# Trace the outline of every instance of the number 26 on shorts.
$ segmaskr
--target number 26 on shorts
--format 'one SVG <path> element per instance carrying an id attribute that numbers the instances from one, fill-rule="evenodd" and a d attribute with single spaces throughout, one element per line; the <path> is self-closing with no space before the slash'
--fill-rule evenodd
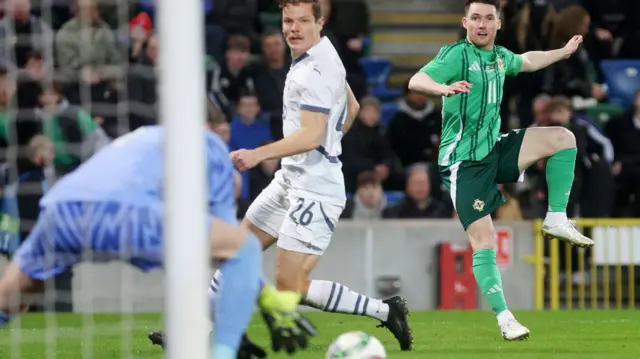
<path id="1" fill-rule="evenodd" d="M 312 222 L 314 214 L 313 214 L 312 210 L 316 204 L 315 200 L 306 202 L 304 198 L 298 198 L 294 210 L 289 213 L 289 218 L 296 223 L 303 226 L 307 226 Z"/>

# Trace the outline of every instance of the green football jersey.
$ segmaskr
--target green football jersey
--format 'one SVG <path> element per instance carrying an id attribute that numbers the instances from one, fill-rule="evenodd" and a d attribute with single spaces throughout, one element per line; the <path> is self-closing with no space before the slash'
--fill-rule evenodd
<path id="1" fill-rule="evenodd" d="M 461 40 L 453 44 L 441 48 L 436 58 L 424 66 L 420 71 L 426 73 L 436 82 L 449 85 L 459 81 L 466 81 L 473 85 L 469 93 L 443 98 L 442 114 L 443 118 L 438 164 L 442 166 L 448 166 L 461 161 L 480 161 L 490 153 L 500 135 L 500 106 L 502 99 L 505 76 L 516 76 L 520 70 L 522 63 L 521 57 L 500 46 L 496 46 L 491 50 L 482 50 L 465 40 Z"/>

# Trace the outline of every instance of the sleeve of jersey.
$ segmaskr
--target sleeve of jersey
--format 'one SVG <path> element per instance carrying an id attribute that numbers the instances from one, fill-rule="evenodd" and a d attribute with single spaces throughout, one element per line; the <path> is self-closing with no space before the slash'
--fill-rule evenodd
<path id="1" fill-rule="evenodd" d="M 501 48 L 502 55 L 504 59 L 505 63 L 505 74 L 508 76 L 516 76 L 520 72 L 522 64 L 522 59 L 521 55 L 518 55 L 505 48 Z"/>
<path id="2" fill-rule="evenodd" d="M 327 80 L 323 79 L 321 71 L 317 68 L 313 68 L 305 77 L 302 82 L 300 105 L 300 110 L 321 113 L 328 115 L 332 106 L 333 100 L 333 92 L 331 87 Z"/>
<path id="3" fill-rule="evenodd" d="M 426 73 L 428 75 L 436 82 L 443 84 L 449 84 L 455 81 L 457 77 L 460 77 L 460 72 L 462 60 L 460 52 L 454 47 L 449 46 L 441 49 L 435 58 L 420 69 L 420 72 Z"/>

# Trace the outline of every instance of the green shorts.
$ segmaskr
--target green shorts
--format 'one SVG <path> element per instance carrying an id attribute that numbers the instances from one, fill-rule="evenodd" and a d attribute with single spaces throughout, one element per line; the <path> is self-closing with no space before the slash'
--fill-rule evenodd
<path id="1" fill-rule="evenodd" d="M 483 159 L 479 161 L 461 161 L 448 166 L 439 166 L 439 171 L 443 181 L 450 194 L 454 207 L 465 230 L 471 223 L 492 213 L 506 201 L 498 188 L 498 184 L 517 182 L 521 172 L 518 167 L 518 159 L 521 146 L 526 130 L 514 130 L 502 136 L 496 143 L 492 151 Z"/>

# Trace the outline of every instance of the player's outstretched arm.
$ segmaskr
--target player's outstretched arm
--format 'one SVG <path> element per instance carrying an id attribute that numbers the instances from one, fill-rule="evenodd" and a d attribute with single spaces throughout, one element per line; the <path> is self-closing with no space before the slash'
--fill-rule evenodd
<path id="1" fill-rule="evenodd" d="M 449 85 L 439 83 L 435 81 L 427 74 L 421 71 L 417 73 L 411 78 L 408 86 L 411 91 L 415 91 L 427 95 L 432 95 L 449 97 L 461 93 L 468 93 L 472 85 L 465 81 L 459 81 Z"/>
<path id="2" fill-rule="evenodd" d="M 342 132 L 345 134 L 348 132 L 359 112 L 360 108 L 359 104 L 349 85 L 347 84 L 348 99 L 347 100 L 347 117 L 344 123 Z"/>
<path id="3" fill-rule="evenodd" d="M 534 72 L 547 67 L 559 61 L 569 58 L 578 48 L 583 41 L 582 36 L 577 36 L 573 37 L 563 48 L 547 51 L 531 51 L 521 55 L 522 63 L 520 72 Z"/>
<path id="4" fill-rule="evenodd" d="M 305 110 L 300 110 L 300 129 L 288 136 L 276 142 L 250 150 L 242 149 L 231 153 L 231 158 L 237 168 L 241 171 L 245 171 L 268 159 L 278 159 L 303 153 L 316 149 L 320 146 L 325 133 L 328 119 L 328 115 L 323 111 Z"/>

